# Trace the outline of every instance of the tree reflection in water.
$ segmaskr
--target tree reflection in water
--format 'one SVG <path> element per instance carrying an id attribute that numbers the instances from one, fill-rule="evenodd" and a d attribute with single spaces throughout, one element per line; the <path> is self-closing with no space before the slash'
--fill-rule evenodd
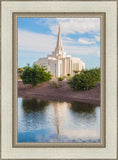
<path id="1" fill-rule="evenodd" d="M 79 102 L 72 102 L 71 105 L 71 110 L 77 113 L 89 113 L 87 114 L 92 113 L 95 111 L 95 106 L 91 104 L 87 103 Z"/>
<path id="2" fill-rule="evenodd" d="M 33 98 L 34 99 L 23 99 L 22 101 L 22 105 L 25 112 L 28 113 L 41 112 L 45 110 L 46 109 L 46 105 L 47 107 L 49 103 L 50 102 L 42 100 Z"/>

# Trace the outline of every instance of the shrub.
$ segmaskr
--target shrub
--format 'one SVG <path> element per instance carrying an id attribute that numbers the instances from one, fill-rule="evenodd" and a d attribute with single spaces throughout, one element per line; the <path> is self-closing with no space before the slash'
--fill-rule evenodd
<path id="1" fill-rule="evenodd" d="M 86 74 L 90 73 L 91 77 L 92 76 L 95 83 L 100 82 L 100 68 L 92 68 L 94 69 L 84 70 L 81 72 Z"/>
<path id="2" fill-rule="evenodd" d="M 50 84 L 52 88 L 59 88 L 59 86 L 58 81 L 50 81 Z"/>
<path id="3" fill-rule="evenodd" d="M 67 76 L 71 76 L 70 75 L 68 72 Z"/>
<path id="4" fill-rule="evenodd" d="M 59 77 L 58 80 L 59 81 L 63 81 L 64 78 L 63 77 Z"/>
<path id="5" fill-rule="evenodd" d="M 47 69 L 43 66 L 33 65 L 33 67 L 30 67 L 28 64 L 25 68 L 24 66 L 24 70 L 20 76 L 24 84 L 33 84 L 31 85 L 35 86 L 39 83 L 43 83 L 42 82 L 50 80 L 51 78 L 50 72 L 46 72 Z"/>
<path id="6" fill-rule="evenodd" d="M 72 89 L 73 88 L 75 90 L 88 90 L 94 87 L 96 83 L 100 81 L 100 68 L 96 68 L 94 69 L 86 70 L 81 72 L 81 73 L 74 76 L 70 79 L 68 83 Z"/>

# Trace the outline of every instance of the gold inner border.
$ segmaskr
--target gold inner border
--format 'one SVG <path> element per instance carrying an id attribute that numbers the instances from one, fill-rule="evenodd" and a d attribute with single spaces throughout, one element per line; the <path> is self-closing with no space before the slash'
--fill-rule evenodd
<path id="1" fill-rule="evenodd" d="M 45 13 L 40 13 L 22 12 L 15 12 L 13 13 L 12 14 L 12 49 L 13 53 L 12 57 L 12 86 L 13 86 L 12 90 L 13 96 L 12 94 L 12 99 L 13 105 L 12 103 L 13 108 L 12 113 L 12 147 L 23 148 L 27 147 L 28 148 L 61 148 L 75 148 L 84 148 L 82 147 L 89 148 L 93 147 L 96 148 L 104 148 L 106 145 L 106 85 L 105 87 L 106 81 L 106 73 L 105 75 L 106 67 L 106 17 L 105 13 L 93 13 L 73 12 L 74 13 L 67 12 Z M 18 93 L 17 92 L 17 76 L 18 48 L 18 28 L 17 19 L 20 17 L 33 17 L 52 18 L 50 17 L 59 18 L 100 18 L 100 56 L 101 76 L 101 102 L 100 121 L 100 136 L 101 142 L 99 143 L 39 143 L 41 142 L 35 143 L 19 143 L 17 142 L 18 122 L 18 112 L 17 107 L 18 105 L 17 98 Z"/>

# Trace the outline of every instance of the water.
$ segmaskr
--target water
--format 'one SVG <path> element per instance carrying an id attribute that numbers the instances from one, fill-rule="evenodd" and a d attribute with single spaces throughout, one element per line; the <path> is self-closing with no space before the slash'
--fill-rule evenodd
<path id="1" fill-rule="evenodd" d="M 96 107 L 93 105 L 88 104 L 84 103 L 76 102 L 69 103 L 65 102 L 53 101 L 45 101 L 38 99 L 30 99 L 18 98 L 18 142 L 81 142 L 85 143 L 90 142 L 96 142 L 94 143 L 100 142 L 100 107 Z"/>

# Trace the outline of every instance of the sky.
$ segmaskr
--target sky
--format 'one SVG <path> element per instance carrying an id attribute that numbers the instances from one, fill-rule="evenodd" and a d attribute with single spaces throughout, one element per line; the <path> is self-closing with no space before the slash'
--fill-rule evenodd
<path id="1" fill-rule="evenodd" d="M 91 68 L 100 67 L 100 18 L 24 18 L 20 17 L 22 18 L 18 18 L 18 67 L 23 67 L 29 64 L 31 65 L 41 57 L 46 57 L 51 54 L 55 49 L 57 40 L 58 28 L 59 23 L 61 28 L 62 43 L 64 50 L 67 54 L 72 56 L 73 57 L 79 57 L 84 63 L 85 61 L 85 68 L 87 69 Z"/>

